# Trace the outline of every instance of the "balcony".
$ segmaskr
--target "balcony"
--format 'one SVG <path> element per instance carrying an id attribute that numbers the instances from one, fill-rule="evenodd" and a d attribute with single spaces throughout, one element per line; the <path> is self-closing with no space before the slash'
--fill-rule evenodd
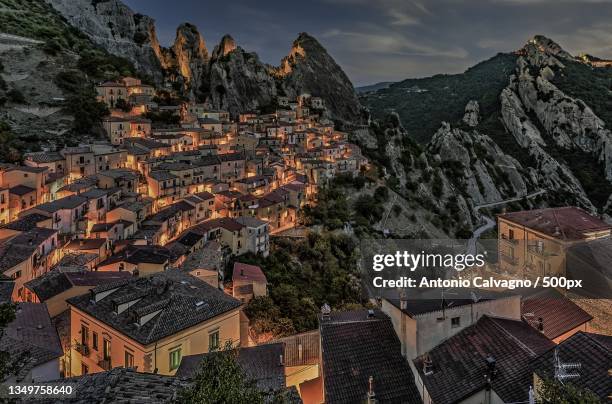
<path id="1" fill-rule="evenodd" d="M 517 245 L 519 242 L 519 240 L 514 238 L 510 238 L 507 234 L 502 234 L 501 236 L 502 240 L 503 240 L 513 245 Z"/>
<path id="2" fill-rule="evenodd" d="M 76 347 L 76 351 L 80 353 L 83 356 L 89 356 L 90 352 L 90 350 L 88 346 L 83 344 L 77 344 Z"/>
<path id="3" fill-rule="evenodd" d="M 106 358 L 108 359 L 102 359 L 98 361 L 98 366 L 105 370 L 111 370 L 111 363 L 110 358 Z"/>

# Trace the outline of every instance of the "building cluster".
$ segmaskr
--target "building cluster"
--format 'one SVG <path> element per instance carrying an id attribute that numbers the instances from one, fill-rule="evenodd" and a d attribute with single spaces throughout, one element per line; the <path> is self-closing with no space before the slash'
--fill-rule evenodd
<path id="1" fill-rule="evenodd" d="M 10 352 L 21 359 L 10 377 L 17 382 L 57 380 L 62 377 L 84 377 L 121 367 L 145 373 L 173 376 L 185 357 L 207 354 L 229 341 L 245 348 L 252 345 L 243 308 L 250 299 L 267 294 L 267 279 L 261 268 L 236 262 L 231 274 L 223 274 L 230 257 L 250 253 L 268 256 L 271 236 L 298 226 L 298 213 L 305 204 L 316 203 L 317 188 L 339 173 L 357 175 L 368 165 L 358 147 L 348 142 L 346 133 L 339 132 L 320 115 L 325 109 L 321 98 L 302 95 L 295 100 L 279 97 L 277 110 L 268 114 L 253 112 L 234 116 L 202 104 L 161 105 L 155 88 L 130 77 L 96 86 L 98 99 L 108 105 L 111 114 L 101 122 L 109 140 L 25 154 L 22 164 L 0 164 L 0 260 L 2 301 L 17 303 L 17 317 L 5 332 L 3 344 L 15 341 Z M 285 366 L 276 353 L 280 346 L 270 346 L 254 356 L 274 354 L 275 372 L 284 372 Z M 149 113 L 172 117 L 161 124 L 144 117 Z M 284 376 L 273 387 L 287 388 Z M 30 327 L 41 330 L 36 337 Z"/>
<path id="2" fill-rule="evenodd" d="M 7 327 L 0 342 L 16 360 L 8 378 L 12 382 L 41 382 L 64 379 L 77 386 L 79 399 L 136 402 L 174 400 L 179 389 L 191 383 L 202 359 L 230 342 L 239 346 L 236 361 L 264 394 L 285 390 L 288 402 L 322 403 L 387 402 L 416 403 L 525 402 L 543 379 L 558 377 L 557 364 L 579 361 L 583 365 L 570 382 L 603 398 L 612 391 L 609 373 L 611 338 L 590 333 L 591 316 L 562 294 L 553 290 L 507 293 L 478 291 L 463 299 L 435 295 L 411 296 L 390 291 L 375 302 L 377 309 L 333 312 L 327 305 L 322 306 L 317 329 L 258 345 L 250 338 L 249 321 L 243 309 L 251 299 L 269 294 L 265 268 L 229 259 L 247 253 L 269 255 L 270 236 L 298 226 L 298 211 L 306 204 L 316 203 L 317 189 L 337 174 L 359 174 L 368 164 L 358 148 L 320 116 L 325 107 L 322 99 L 305 94 L 294 100 L 279 96 L 274 114 L 244 113 L 236 117 L 202 104 L 160 105 L 155 89 L 131 77 L 97 86 L 99 99 L 108 105 L 112 114 L 102 122 L 110 140 L 27 154 L 23 165 L 0 166 L 0 298 L 16 303 L 16 318 Z M 526 276 L 575 271 L 580 258 L 596 250 L 610 250 L 610 226 L 574 207 L 504 214 L 499 217 L 500 268 L 508 274 Z M 175 117 L 176 124 L 159 126 L 142 116 L 146 111 Z M 606 272 L 593 263 L 592 273 Z"/>

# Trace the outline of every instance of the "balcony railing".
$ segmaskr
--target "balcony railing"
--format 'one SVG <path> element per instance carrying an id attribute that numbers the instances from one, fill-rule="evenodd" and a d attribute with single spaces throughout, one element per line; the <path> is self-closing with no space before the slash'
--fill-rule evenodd
<path id="1" fill-rule="evenodd" d="M 83 344 L 77 344 L 76 347 L 76 351 L 80 353 L 81 355 L 85 356 L 89 356 L 90 352 L 90 350 L 88 346 Z"/>

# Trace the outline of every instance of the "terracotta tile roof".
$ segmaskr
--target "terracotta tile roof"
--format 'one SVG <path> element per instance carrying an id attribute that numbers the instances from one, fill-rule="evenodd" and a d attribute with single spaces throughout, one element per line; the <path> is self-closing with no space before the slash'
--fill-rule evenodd
<path id="1" fill-rule="evenodd" d="M 521 313 L 524 320 L 530 325 L 536 329 L 542 328 L 541 332 L 551 340 L 560 336 L 569 331 L 590 321 L 593 317 L 577 305 L 553 289 L 545 289 L 527 295 L 523 295 L 521 303 Z"/>
<path id="2" fill-rule="evenodd" d="M 266 277 L 263 272 L 259 266 L 251 265 L 238 262 L 235 262 L 233 268 L 233 273 L 232 278 L 233 282 L 240 281 L 248 281 L 263 282 L 267 282 Z"/>
<path id="3" fill-rule="evenodd" d="M 218 228 L 223 228 L 230 231 L 238 231 L 244 228 L 244 226 L 232 218 L 227 218 L 223 217 L 221 218 L 213 219 L 205 221 L 191 228 L 192 231 L 207 231 Z"/>
<path id="4" fill-rule="evenodd" d="M 586 238 L 585 234 L 599 231 L 610 230 L 612 227 L 597 217 L 593 216 L 581 209 L 576 207 L 560 207 L 508 213 L 497 216 L 499 217 L 548 235 L 563 240 L 578 240 Z"/>
<path id="5" fill-rule="evenodd" d="M 63 248 L 69 250 L 74 250 L 78 251 L 80 250 L 99 249 L 107 243 L 107 238 L 94 238 L 90 239 L 74 239 Z"/>
<path id="6" fill-rule="evenodd" d="M 325 401 L 331 403 L 354 403 L 365 402 L 370 375 L 374 378 L 374 390 L 377 399 L 382 403 L 422 403 L 410 367 L 401 354 L 400 342 L 396 335 L 390 318 L 378 310 L 374 310 L 372 317 L 368 317 L 368 310 L 360 310 L 348 312 L 332 313 L 329 319 L 320 318 L 320 327 L 325 395 Z"/>
<path id="7" fill-rule="evenodd" d="M 601 398 L 603 402 L 609 399 L 609 395 L 612 391 L 612 379 L 609 372 L 612 365 L 612 336 L 607 336 L 582 332 L 579 332 L 562 342 L 555 348 L 548 351 L 533 361 L 532 365 L 535 373 L 541 378 L 554 378 L 554 356 L 556 351 L 559 359 L 564 363 L 580 363 L 581 367 L 572 371 L 581 376 L 565 381 L 581 389 L 588 389 Z"/>
<path id="8" fill-rule="evenodd" d="M 493 358 L 496 371 L 491 384 L 493 391 L 505 402 L 519 402 L 528 400 L 529 385 L 533 384 L 530 361 L 554 346 L 552 342 L 528 325 L 519 321 L 482 316 L 475 325 L 468 327 L 446 340 L 426 354 L 414 360 L 413 362 L 433 401 L 437 403 L 454 403 L 459 402 L 486 388 L 487 382 L 485 377 L 489 372 L 489 358 Z M 424 360 L 427 356 L 431 361 L 433 374 L 424 375 Z"/>

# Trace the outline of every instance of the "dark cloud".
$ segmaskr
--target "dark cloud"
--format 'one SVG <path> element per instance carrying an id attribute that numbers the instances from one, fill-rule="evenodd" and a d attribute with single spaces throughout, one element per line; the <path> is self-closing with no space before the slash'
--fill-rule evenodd
<path id="1" fill-rule="evenodd" d="M 584 52 L 603 57 L 612 57 L 612 1 L 605 0 L 334 0 L 285 1 L 269 0 L 252 1 L 244 0 L 221 1 L 175 0 L 125 0 L 134 10 L 154 17 L 161 42 L 169 45 L 173 40 L 176 26 L 187 20 L 198 26 L 210 49 L 217 43 L 223 34 L 230 33 L 243 48 L 257 52 L 265 62 L 276 64 L 287 54 L 293 40 L 299 32 L 306 31 L 318 38 L 357 85 L 444 73 L 460 72 L 472 65 L 499 52 L 513 50 L 520 47 L 534 34 L 542 34 L 550 37 L 571 53 L 578 54 Z"/>

